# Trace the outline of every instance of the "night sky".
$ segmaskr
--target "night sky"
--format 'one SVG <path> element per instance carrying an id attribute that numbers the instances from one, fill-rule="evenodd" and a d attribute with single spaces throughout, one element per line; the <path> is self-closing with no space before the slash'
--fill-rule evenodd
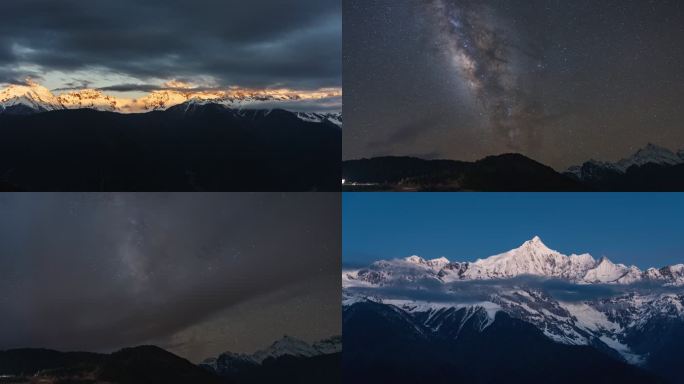
<path id="1" fill-rule="evenodd" d="M 472 261 L 504 252 L 519 246 L 537 234 L 549 248 L 568 254 L 590 253 L 595 258 L 606 256 L 614 262 L 637 266 L 642 269 L 684 263 L 684 242 L 681 235 L 684 231 L 684 194 L 598 193 L 487 193 L 464 194 L 442 193 L 345 193 L 343 199 L 343 263 L 349 266 L 367 265 L 376 260 L 418 255 L 429 259 L 443 256 L 455 261 Z"/>
<path id="2" fill-rule="evenodd" d="M 684 149 L 684 110 L 680 107 L 684 92 L 684 3 L 678 0 L 485 0 L 345 0 L 343 7 L 343 64 L 345 121 L 344 154 L 346 159 L 387 155 L 409 155 L 427 158 L 447 158 L 473 161 L 489 155 L 513 152 L 522 153 L 559 170 L 590 159 L 616 160 L 629 155 L 650 142 L 673 149 Z"/>
<path id="3" fill-rule="evenodd" d="M 223 89 L 229 86 L 256 88 L 282 87 L 306 90 L 341 86 L 341 5 L 339 0 L 307 0 L 285 1 L 259 0 L 145 0 L 91 0 L 24 0 L 3 2 L 0 14 L 0 83 L 24 83 L 27 76 L 53 90 L 76 88 L 95 88 L 132 94 L 173 87 L 172 81 L 189 83 L 199 88 Z"/>
<path id="4" fill-rule="evenodd" d="M 22 193 L 0 195 L 0 350 L 19 347 L 42 347 L 63 350 L 107 351 L 143 344 L 156 344 L 193 361 L 216 355 L 223 351 L 250 352 L 266 347 L 285 334 L 313 342 L 341 333 L 340 292 L 340 195 L 327 193 L 290 194 L 38 194 Z"/>

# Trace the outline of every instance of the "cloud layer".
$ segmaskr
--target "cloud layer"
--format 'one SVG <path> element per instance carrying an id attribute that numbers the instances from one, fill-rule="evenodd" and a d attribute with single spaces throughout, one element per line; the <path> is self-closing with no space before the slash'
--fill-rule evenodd
<path id="1" fill-rule="evenodd" d="M 109 1 L 97 0 L 85 2 L 78 0 L 27 0 L 4 4 L 0 18 L 0 82 L 12 83 L 26 76 L 38 77 L 50 71 L 68 72 L 87 70 L 118 74 L 145 81 L 151 79 L 196 79 L 201 77 L 217 86 L 237 85 L 248 87 L 283 86 L 297 88 L 339 87 L 341 80 L 341 6 L 339 0 L 303 0 L 283 2 L 266 0 L 238 1 L 199 0 L 190 2 L 182 0 L 153 0 L 142 2 L 134 0 Z"/>
<path id="2" fill-rule="evenodd" d="M 640 283 L 628 285 L 604 284 L 576 284 L 565 280 L 551 279 L 529 276 L 522 276 L 509 279 L 479 280 L 457 282 L 444 284 L 431 280 L 408 282 L 398 282 L 388 286 L 370 288 L 360 287 L 349 287 L 345 289 L 351 292 L 367 296 L 391 299 L 413 300 L 443 303 L 465 303 L 485 301 L 490 300 L 492 295 L 516 291 L 520 289 L 537 290 L 545 292 L 560 301 L 574 302 L 589 301 L 615 297 L 631 293 L 647 294 L 670 293 L 684 294 L 684 287 L 665 286 L 647 283 Z"/>

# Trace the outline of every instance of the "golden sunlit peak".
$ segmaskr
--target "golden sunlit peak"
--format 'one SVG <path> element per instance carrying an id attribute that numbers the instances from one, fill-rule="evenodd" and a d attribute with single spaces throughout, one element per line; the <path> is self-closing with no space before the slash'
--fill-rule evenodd
<path id="1" fill-rule="evenodd" d="M 174 80 L 162 84 L 164 88 L 150 92 L 139 98 L 133 99 L 107 95 L 99 89 L 82 89 L 54 94 L 28 77 L 25 85 L 11 85 L 5 89 L 0 89 L 0 106 L 26 102 L 26 97 L 35 101 L 40 110 L 89 108 L 124 113 L 134 113 L 161 110 L 190 101 L 212 102 L 232 108 L 273 108 L 279 105 L 284 108 L 300 110 L 292 104 L 302 102 L 309 105 L 321 101 L 328 110 L 331 106 L 341 106 L 341 100 L 329 100 L 341 98 L 342 92 L 341 88 L 323 88 L 315 90 L 300 90 L 284 88 L 270 89 L 245 88 L 236 86 L 206 89 L 192 83 Z"/>

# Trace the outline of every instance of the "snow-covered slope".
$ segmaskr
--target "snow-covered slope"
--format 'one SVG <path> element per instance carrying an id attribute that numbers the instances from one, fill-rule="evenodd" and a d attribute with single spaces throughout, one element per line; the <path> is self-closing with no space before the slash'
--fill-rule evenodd
<path id="1" fill-rule="evenodd" d="M 640 365 L 647 360 L 649 353 L 638 341 L 651 337 L 650 330 L 663 324 L 674 321 L 684 322 L 684 294 L 626 294 L 602 299 L 579 301 L 565 301 L 559 300 L 540 290 L 525 288 L 501 289 L 478 302 L 467 299 L 460 301 L 457 294 L 452 301 L 432 301 L 385 298 L 376 296 L 355 296 L 345 292 L 343 306 L 348 307 L 368 300 L 390 306 L 407 318 L 436 334 L 448 334 L 450 338 L 458 338 L 462 324 L 471 319 L 477 319 L 478 329 L 481 333 L 494 322 L 497 312 L 503 312 L 514 318 L 522 320 L 535 326 L 548 338 L 559 343 L 571 345 L 590 345 L 622 357 L 628 363 Z M 455 313 L 463 310 L 463 317 L 459 318 L 460 325 L 453 323 Z"/>
<path id="2" fill-rule="evenodd" d="M 324 121 L 328 121 L 340 127 L 342 126 L 342 113 L 312 113 L 300 112 L 296 114 L 300 119 L 306 121 L 319 123 Z"/>
<path id="3" fill-rule="evenodd" d="M 566 172 L 581 180 L 590 179 L 597 176 L 605 172 L 615 172 L 621 174 L 626 173 L 629 168 L 633 166 L 643 166 L 647 164 L 668 165 L 675 165 L 684 163 L 684 149 L 675 153 L 665 148 L 649 143 L 647 146 L 639 150 L 631 156 L 620 160 L 614 163 L 594 160 L 593 159 L 580 166 L 571 166 Z"/>
<path id="4" fill-rule="evenodd" d="M 637 151 L 635 154 L 628 158 L 620 160 L 616 164 L 617 168 L 624 172 L 632 166 L 641 166 L 650 163 L 668 165 L 673 165 L 682 163 L 683 161 L 679 156 L 668 149 L 649 143 L 647 146 Z"/>
<path id="5" fill-rule="evenodd" d="M 256 352 L 252 354 L 225 352 L 215 358 L 208 358 L 201 364 L 207 366 L 218 372 L 229 372 L 240 367 L 252 365 L 259 365 L 271 358 L 276 359 L 285 356 L 297 357 L 301 358 L 332 354 L 341 352 L 342 346 L 342 342 L 341 337 L 337 336 L 311 344 L 296 338 L 285 335 L 282 339 L 276 341 L 267 348 Z"/>
<path id="6" fill-rule="evenodd" d="M 348 287 L 355 286 L 381 286 L 399 282 L 434 281 L 445 283 L 474 280 L 506 279 L 522 276 L 533 276 L 566 280 L 577 283 L 628 284 L 644 281 L 659 283 L 665 285 L 684 285 L 684 266 L 678 265 L 642 271 L 638 267 L 612 263 L 606 256 L 596 261 L 590 254 L 573 255 L 565 255 L 546 246 L 539 237 L 535 236 L 518 247 L 507 252 L 471 262 L 451 262 L 445 258 L 426 260 L 418 256 L 411 256 L 403 259 L 385 260 L 377 261 L 367 268 L 343 272 L 343 284 Z"/>

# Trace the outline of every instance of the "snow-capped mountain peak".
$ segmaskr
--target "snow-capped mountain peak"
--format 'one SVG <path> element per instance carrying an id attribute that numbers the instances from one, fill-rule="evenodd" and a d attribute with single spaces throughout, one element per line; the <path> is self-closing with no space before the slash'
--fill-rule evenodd
<path id="1" fill-rule="evenodd" d="M 584 281 L 591 283 L 604 283 L 615 282 L 626 274 L 629 270 L 624 264 L 615 264 L 606 257 L 605 256 L 600 259 L 595 267 L 587 271 L 583 278 Z"/>
<path id="2" fill-rule="evenodd" d="M 66 108 L 73 109 L 93 109 L 113 112 L 120 110 L 119 101 L 115 98 L 104 94 L 102 91 L 94 89 L 85 89 L 61 94 L 57 98 Z"/>
<path id="3" fill-rule="evenodd" d="M 311 344 L 299 339 L 285 335 L 284 337 L 274 342 L 267 348 L 259 350 L 252 354 L 225 352 L 215 358 L 209 358 L 204 360 L 202 364 L 210 368 L 218 373 L 223 373 L 235 371 L 245 366 L 255 366 L 260 365 L 269 359 L 277 359 L 281 357 L 288 356 L 300 358 L 305 358 L 342 352 L 342 339 L 338 336 L 333 337 Z"/>
<path id="4" fill-rule="evenodd" d="M 540 237 L 536 236 L 527 241 L 519 247 L 504 253 L 475 261 L 465 275 L 470 278 L 475 279 L 509 278 L 526 275 L 560 278 L 577 279 L 582 271 L 594 264 L 593 258 L 584 256 L 566 256 L 557 251 L 551 249 L 544 244 Z"/>
<path id="5" fill-rule="evenodd" d="M 649 143 L 646 147 L 640 149 L 633 155 L 617 162 L 617 166 L 622 172 L 626 172 L 631 166 L 642 166 L 651 163 L 655 164 L 674 165 L 682 163 L 683 161 L 678 155 L 666 148 Z"/>
<path id="6" fill-rule="evenodd" d="M 36 111 L 51 111 L 65 108 L 59 100 L 46 88 L 28 79 L 25 85 L 21 85 L 13 84 L 4 89 L 0 89 L 0 111 L 7 110 L 14 108 L 24 107 Z"/>
<path id="7" fill-rule="evenodd" d="M 284 337 L 272 343 L 270 347 L 264 350 L 257 351 L 252 357 L 256 362 L 261 363 L 269 358 L 277 358 L 282 356 L 305 357 L 312 357 L 321 353 L 313 346 L 299 339 L 285 335 Z"/>
<path id="8" fill-rule="evenodd" d="M 539 236 L 534 236 L 533 238 L 524 242 L 519 249 L 523 249 L 530 253 L 539 254 L 554 254 L 559 252 L 553 250 L 546 246 L 546 245 Z"/>
<path id="9" fill-rule="evenodd" d="M 567 280 L 573 282 L 587 284 L 629 284 L 641 281 L 656 282 L 665 285 L 684 285 L 684 265 L 675 265 L 657 269 L 653 268 L 643 271 L 636 267 L 613 263 L 607 256 L 597 260 L 587 253 L 566 255 L 547 247 L 539 237 L 535 236 L 518 247 L 509 251 L 472 262 L 455 262 L 445 258 L 427 260 L 419 256 L 410 256 L 403 259 L 381 260 L 373 263 L 367 268 L 343 272 L 343 285 L 348 287 L 355 286 L 364 286 L 368 287 L 389 285 L 398 282 L 416 282 L 424 280 L 434 280 L 444 283 L 473 280 L 508 279 L 522 276 L 531 276 Z"/>
<path id="10" fill-rule="evenodd" d="M 610 162 L 594 160 L 590 160 L 581 165 L 572 166 L 567 169 L 566 174 L 569 174 L 581 180 L 591 179 L 602 174 L 607 171 L 622 174 L 626 173 L 632 166 L 643 166 L 648 164 L 652 164 L 670 166 L 684 163 L 684 150 L 681 150 L 676 153 L 666 148 L 650 143 L 648 143 L 645 147 L 638 150 L 632 155 L 615 162 Z"/>
<path id="11" fill-rule="evenodd" d="M 404 260 L 409 263 L 418 264 L 427 264 L 425 259 L 419 256 L 413 255 L 411 256 L 405 257 Z"/>

